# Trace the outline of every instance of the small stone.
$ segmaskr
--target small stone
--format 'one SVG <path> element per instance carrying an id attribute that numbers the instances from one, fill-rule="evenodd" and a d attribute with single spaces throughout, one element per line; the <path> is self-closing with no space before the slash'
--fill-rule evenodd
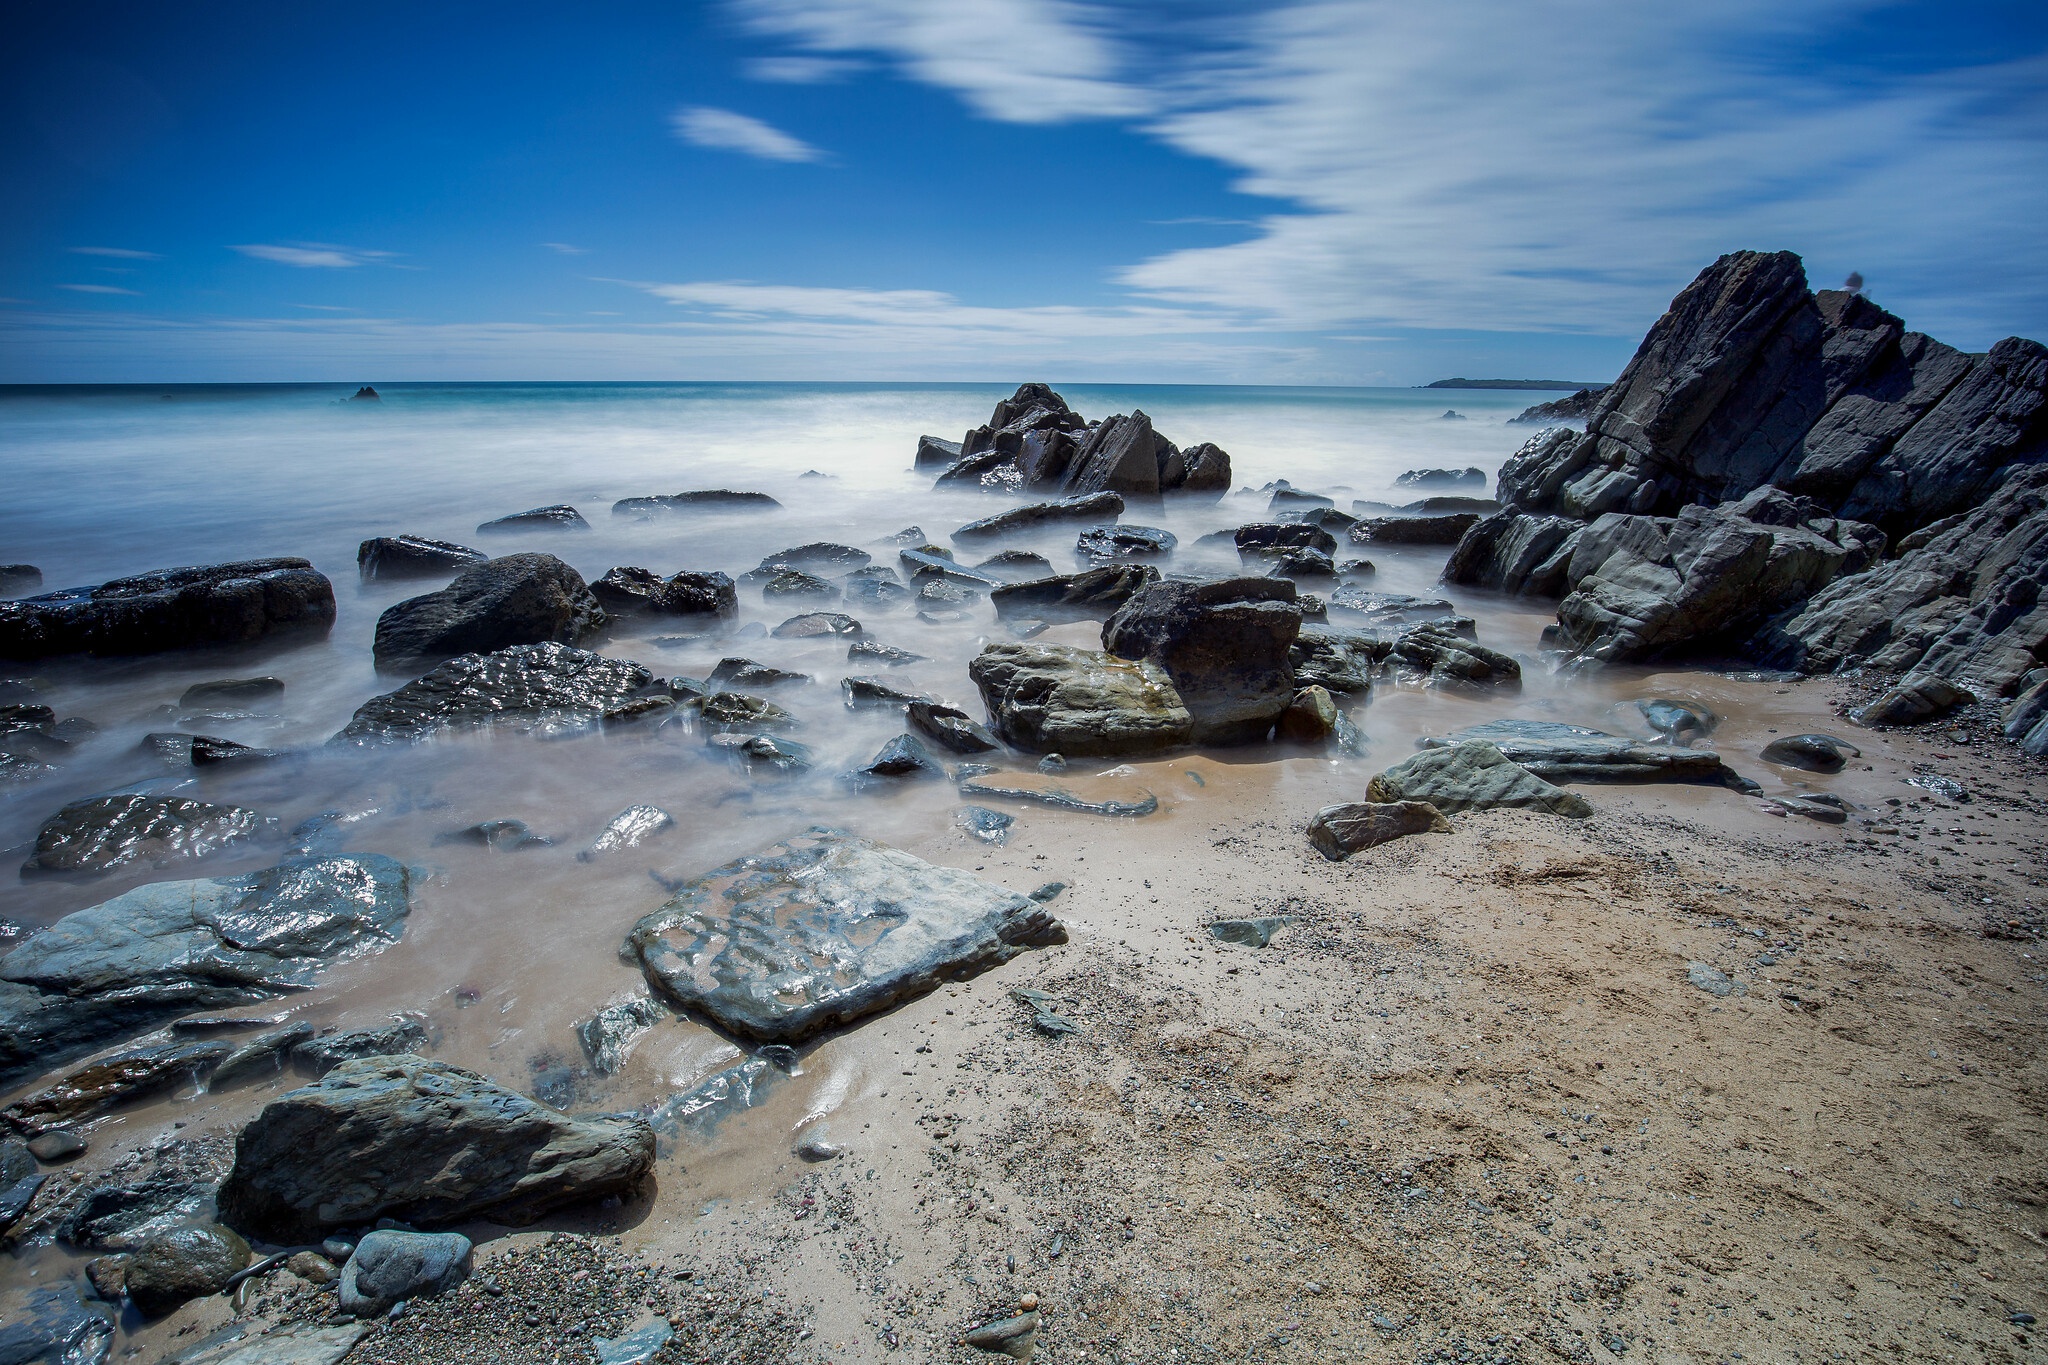
<path id="1" fill-rule="evenodd" d="M 339 1274 L 337 1267 L 328 1257 L 318 1252 L 302 1251 L 290 1256 L 286 1262 L 286 1269 L 311 1284 L 324 1285 L 332 1282 Z"/>
<path id="2" fill-rule="evenodd" d="M 1259 948 L 1268 947 L 1274 935 L 1282 928 L 1294 922 L 1288 915 L 1215 921 L 1208 926 L 1211 935 L 1221 941 Z"/>
<path id="3" fill-rule="evenodd" d="M 37 1135 L 26 1143 L 27 1150 L 44 1164 L 56 1164 L 76 1158 L 87 1150 L 88 1145 L 85 1139 L 76 1133 L 65 1129 L 51 1129 Z"/>
<path id="4" fill-rule="evenodd" d="M 1452 825 L 1436 806 L 1427 801 L 1404 800 L 1389 802 L 1345 803 L 1322 808 L 1310 822 L 1306 837 L 1328 860 L 1341 861 L 1350 855 L 1411 834 L 1452 832 Z"/>
<path id="5" fill-rule="evenodd" d="M 1707 963 L 1695 961 L 1688 964 L 1687 977 L 1690 984 L 1719 998 L 1725 998 L 1732 994 L 1746 995 L 1747 990 L 1745 985 L 1732 979 Z"/>
<path id="6" fill-rule="evenodd" d="M 845 1155 L 846 1149 L 838 1144 L 819 1138 L 807 1138 L 794 1149 L 795 1155 L 806 1162 L 820 1163 L 837 1159 Z"/>

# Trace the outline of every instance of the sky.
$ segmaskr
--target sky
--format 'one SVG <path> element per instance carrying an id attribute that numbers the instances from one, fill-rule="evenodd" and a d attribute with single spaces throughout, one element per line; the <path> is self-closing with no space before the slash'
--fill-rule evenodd
<path id="1" fill-rule="evenodd" d="M 1678 289 L 1723 251 L 1798 251 L 1816 288 L 1860 272 L 1875 300 L 1940 339 L 1975 351 L 2010 333 L 2048 339 L 2048 5 L 1734 0 L 1654 6 L 1610 0 L 1176 0 L 720 0 L 699 4 L 112 4 L 81 1 L 14 11 L 0 76 L 0 383 L 495 379 L 928 380 L 1405 385 L 1453 375 L 1608 380 Z"/>

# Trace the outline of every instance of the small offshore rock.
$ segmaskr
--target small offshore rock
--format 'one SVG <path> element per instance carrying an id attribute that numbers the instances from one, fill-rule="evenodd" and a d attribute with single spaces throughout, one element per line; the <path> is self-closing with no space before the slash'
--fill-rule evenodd
<path id="1" fill-rule="evenodd" d="M 457 572 L 489 558 L 484 552 L 452 543 L 419 536 L 401 535 L 368 539 L 360 543 L 358 554 L 359 575 L 365 580 L 430 576 Z"/>
<path id="2" fill-rule="evenodd" d="M 848 647 L 847 662 L 852 663 L 871 661 L 897 666 L 927 661 L 927 657 L 906 650 L 865 639 L 855 639 Z"/>
<path id="3" fill-rule="evenodd" d="M 196 711 L 218 709 L 257 712 L 282 704 L 285 692 L 285 682 L 277 677 L 264 676 L 251 678 L 218 680 L 190 685 L 181 695 L 177 705 L 181 711 Z"/>
<path id="4" fill-rule="evenodd" d="M 769 634 L 777 639 L 808 639 L 834 636 L 857 637 L 866 634 L 859 620 L 840 613 L 814 612 L 794 616 L 777 625 Z"/>
<path id="5" fill-rule="evenodd" d="M 477 531 L 481 534 L 543 530 L 590 530 L 589 525 L 577 509 L 568 505 L 552 505 L 494 519 L 478 526 Z"/>

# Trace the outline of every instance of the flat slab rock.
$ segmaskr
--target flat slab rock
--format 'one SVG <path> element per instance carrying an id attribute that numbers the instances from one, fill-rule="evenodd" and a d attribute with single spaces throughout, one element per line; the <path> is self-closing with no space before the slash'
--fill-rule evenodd
<path id="1" fill-rule="evenodd" d="M 1756 785 L 1740 777 L 1712 750 L 1648 743 L 1579 726 L 1537 720 L 1503 719 L 1464 728 L 1446 736 L 1421 738 L 1418 742 L 1423 748 L 1440 749 L 1479 740 L 1497 747 L 1507 758 L 1547 781 L 1635 783 L 1671 781 L 1720 785 L 1751 791 Z"/>
<path id="2" fill-rule="evenodd" d="M 742 1036 L 773 1042 L 798 1042 L 1008 960 L 1028 947 L 1065 941 L 1065 930 L 1038 901 L 957 870 L 934 865 L 901 851 L 830 828 L 815 827 L 756 855 L 738 859 L 682 886 L 661 909 L 641 920 L 627 936 L 621 955 L 639 964 L 656 992 Z"/>
<path id="3" fill-rule="evenodd" d="M 1110 653 L 1056 645 L 996 643 L 987 646 L 969 665 L 969 678 L 976 683 L 998 736 L 1019 748 L 1036 753 L 1059 753 L 1071 756 L 1116 756 L 1152 753 L 1190 743 L 1196 721 L 1166 670 L 1153 661 L 1124 659 Z"/>
<path id="4" fill-rule="evenodd" d="M 398 689 L 367 701 L 332 742 L 360 745 L 419 742 L 447 730 L 483 725 L 529 728 L 544 721 L 574 717 L 597 718 L 616 711 L 655 680 L 642 666 L 550 641 L 455 658 Z"/>
<path id="5" fill-rule="evenodd" d="M 1447 815 L 1469 810 L 1500 808 L 1534 809 L 1576 818 L 1590 816 L 1594 809 L 1581 797 L 1547 781 L 1507 758 L 1495 744 L 1468 740 L 1443 748 L 1429 749 L 1375 776 L 1368 785 L 1367 798 L 1371 802 L 1424 801 Z"/>
<path id="6" fill-rule="evenodd" d="M 237 1137 L 235 1163 L 217 1195 L 223 1222 L 281 1245 L 317 1240 L 328 1232 L 389 1217 L 422 1226 L 440 1226 L 480 1218 L 511 1224 L 527 1224 L 551 1208 L 628 1192 L 648 1177 L 655 1154 L 654 1132 L 644 1120 L 630 1116 L 571 1117 L 459 1067 L 417 1058 L 376 1057 L 342 1063 L 318 1082 L 274 1099 Z"/>
<path id="7" fill-rule="evenodd" d="M 270 825 L 257 811 L 181 798 L 128 793 L 83 799 L 64 806 L 39 829 L 34 852 L 22 865 L 22 875 L 52 874 L 97 875 L 142 863 L 156 868 L 206 856 L 263 833 Z"/>
<path id="8" fill-rule="evenodd" d="M 201 646 L 252 642 L 276 631 L 297 628 L 325 630 L 334 624 L 336 608 L 331 582 L 302 558 L 274 558 L 167 570 L 0 604 L 0 659 L 36 659 L 63 654 L 136 655 Z"/>

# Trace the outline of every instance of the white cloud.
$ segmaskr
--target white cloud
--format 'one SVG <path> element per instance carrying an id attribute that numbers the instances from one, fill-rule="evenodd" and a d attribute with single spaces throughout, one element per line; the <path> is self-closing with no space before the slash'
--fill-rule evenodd
<path id="1" fill-rule="evenodd" d="M 790 84 L 820 84 L 840 80 L 865 68 L 863 63 L 845 58 L 806 55 L 764 57 L 751 60 L 744 64 L 745 73 L 753 79 L 768 82 Z"/>
<path id="2" fill-rule="evenodd" d="M 358 311 L 352 308 L 342 306 L 304 303 L 296 303 L 291 306 L 305 310 L 338 313 L 352 313 Z"/>
<path id="3" fill-rule="evenodd" d="M 56 287 L 74 292 L 101 295 L 139 296 L 139 291 L 109 285 L 85 283 L 63 283 Z"/>
<path id="4" fill-rule="evenodd" d="M 1055 123 L 1079 119 L 1127 117 L 1145 112 L 1154 102 L 1119 78 L 1122 57 L 1103 12 L 1069 0 L 735 0 L 743 20 L 757 32 L 782 38 L 808 53 L 878 52 L 892 58 L 914 79 L 956 92 L 971 106 L 988 117 L 1017 123 Z"/>
<path id="5" fill-rule="evenodd" d="M 824 155 L 816 148 L 760 120 L 733 111 L 704 107 L 686 107 L 677 110 L 670 118 L 675 135 L 695 145 L 711 149 L 736 152 L 761 159 L 790 163 L 814 162 Z"/>
<path id="6" fill-rule="evenodd" d="M 161 254 L 145 251 L 113 247 L 79 246 L 68 248 L 69 252 L 76 254 L 129 260 L 156 261 L 164 259 Z"/>
<path id="7" fill-rule="evenodd" d="M 384 262 L 392 256 L 391 252 L 361 250 L 321 243 L 295 243 L 291 244 L 255 244 L 233 245 L 230 249 L 252 258 L 300 268 L 318 268 L 343 269 Z"/>
<path id="8" fill-rule="evenodd" d="M 586 249 L 570 244 L 558 242 L 544 242 L 542 246 L 559 254 L 568 255 L 577 255 L 586 254 Z"/>

